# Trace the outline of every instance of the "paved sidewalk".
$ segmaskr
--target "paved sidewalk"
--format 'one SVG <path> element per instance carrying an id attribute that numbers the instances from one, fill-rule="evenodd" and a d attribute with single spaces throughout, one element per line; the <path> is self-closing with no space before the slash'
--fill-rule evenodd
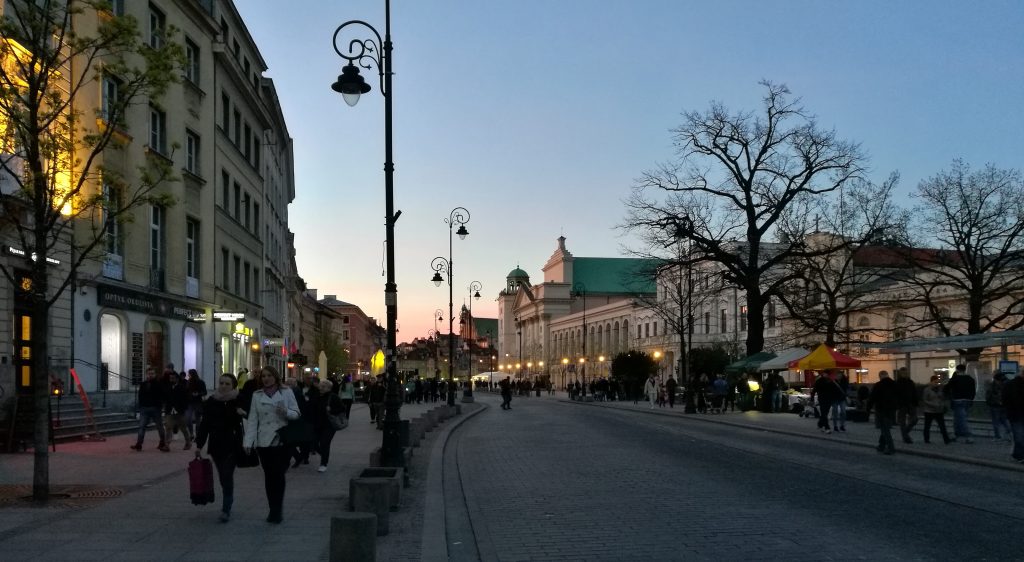
<path id="1" fill-rule="evenodd" d="M 288 470 L 283 525 L 266 524 L 267 507 L 261 468 L 238 469 L 235 474 L 235 497 L 231 523 L 219 524 L 220 486 L 216 486 L 217 502 L 195 507 L 189 500 L 186 464 L 194 458 L 194 451 L 184 451 L 180 434 L 171 444 L 171 453 L 158 452 L 156 430 L 149 430 L 141 454 L 128 448 L 136 440 L 134 435 L 111 436 L 104 442 L 76 442 L 57 445 L 57 452 L 50 454 L 51 490 L 70 492 L 72 496 L 41 509 L 17 498 L 31 493 L 33 454 L 0 455 L 0 551 L 4 560 L 315 560 L 328 558 L 330 516 L 346 510 L 349 479 L 368 466 L 370 452 L 381 444 L 381 433 L 370 423 L 366 404 L 355 404 L 352 410 L 350 427 L 335 435 L 328 472 L 318 474 L 319 457 L 312 457 L 310 464 Z M 399 512 L 391 514 L 391 534 L 378 540 L 379 553 L 411 549 L 418 555 L 422 518 L 422 502 L 413 499 L 423 491 L 413 487 Z M 440 431 L 435 430 L 415 449 L 413 467 L 418 486 L 425 477 L 427 459 Z M 410 419 L 444 402 L 425 404 L 404 404 L 401 419 Z"/>

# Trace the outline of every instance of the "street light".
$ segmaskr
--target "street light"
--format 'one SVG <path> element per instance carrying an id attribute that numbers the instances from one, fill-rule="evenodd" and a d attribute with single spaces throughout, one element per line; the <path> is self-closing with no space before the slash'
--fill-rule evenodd
<path id="1" fill-rule="evenodd" d="M 583 331 L 582 344 L 582 357 L 580 358 L 582 383 L 582 396 L 585 401 L 587 388 L 586 383 L 586 367 L 585 358 L 587 353 L 586 346 L 587 340 L 586 309 L 586 286 L 581 282 L 576 282 L 572 288 L 572 297 L 577 298 L 582 297 L 583 305 L 582 330 Z"/>
<path id="2" fill-rule="evenodd" d="M 520 370 L 520 366 L 522 362 L 522 335 L 521 322 L 519 317 L 514 317 L 517 332 L 519 349 L 518 352 L 519 361 L 516 365 L 517 372 L 517 378 L 522 379 L 522 374 Z"/>
<path id="3" fill-rule="evenodd" d="M 453 372 L 455 368 L 455 341 L 453 335 L 454 316 L 453 311 L 453 241 L 452 234 L 454 225 L 458 224 L 459 228 L 455 232 L 462 240 L 469 234 L 464 225 L 471 219 L 468 210 L 462 207 L 457 207 L 451 211 L 449 219 L 444 219 L 449 228 L 449 258 L 437 257 L 432 260 L 431 266 L 435 273 L 431 279 L 436 286 L 440 286 L 444 279 L 441 274 L 445 273 L 449 287 L 449 365 L 448 406 L 454 406 L 455 401 Z M 472 401 L 472 395 L 470 390 L 464 397 L 465 402 Z"/>
<path id="4" fill-rule="evenodd" d="M 387 323 L 387 337 L 385 353 L 387 379 L 384 426 L 381 450 L 381 466 L 400 467 L 404 465 L 404 458 L 400 444 L 400 420 L 399 413 L 401 402 L 397 372 L 397 286 L 395 280 L 395 247 L 394 228 L 398 215 L 394 210 L 394 165 L 392 155 L 392 44 L 390 30 L 390 0 L 385 0 L 385 33 L 383 39 L 375 28 L 360 20 L 351 20 L 342 24 L 335 30 L 332 41 L 335 52 L 348 62 L 331 88 L 343 95 L 344 102 L 353 107 L 361 95 L 369 92 L 371 88 L 360 75 L 359 67 L 369 70 L 378 69 L 380 91 L 384 99 L 385 137 L 385 181 L 386 269 L 385 300 Z M 339 34 L 350 25 L 350 29 L 371 32 L 371 37 L 340 42 L 347 50 L 339 49 Z"/>
<path id="5" fill-rule="evenodd" d="M 473 345 L 477 340 L 473 324 L 472 304 L 473 300 L 477 300 L 481 297 L 480 292 L 482 285 L 479 281 L 472 281 L 468 288 L 470 297 L 469 302 L 469 320 L 463 326 L 468 326 L 470 339 L 468 342 L 469 358 L 469 381 L 465 396 L 472 396 L 472 391 L 473 381 L 472 376 Z"/>

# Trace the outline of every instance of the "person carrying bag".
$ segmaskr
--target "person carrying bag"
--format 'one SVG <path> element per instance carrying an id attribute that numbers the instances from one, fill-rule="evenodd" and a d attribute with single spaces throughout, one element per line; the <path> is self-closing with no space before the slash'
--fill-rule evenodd
<path id="1" fill-rule="evenodd" d="M 299 419 L 300 414 L 294 393 L 281 385 L 281 377 L 277 370 L 271 366 L 265 366 L 260 373 L 261 389 L 254 393 L 246 422 L 243 444 L 248 453 L 256 449 L 264 472 L 269 511 L 267 522 L 277 524 L 283 522 L 283 502 L 285 490 L 285 473 L 288 467 L 289 452 L 278 432 L 287 425 L 289 421 Z"/>
<path id="2" fill-rule="evenodd" d="M 242 423 L 244 410 L 239 407 L 238 392 L 235 388 L 236 381 L 233 375 L 226 373 L 219 378 L 215 392 L 206 399 L 203 408 L 204 413 L 197 428 L 196 439 L 197 452 L 202 450 L 209 440 L 208 454 L 213 459 L 222 489 L 222 508 L 220 518 L 221 522 L 229 522 L 233 499 L 233 479 L 235 468 L 242 465 L 246 456 L 242 448 L 243 428 Z"/>

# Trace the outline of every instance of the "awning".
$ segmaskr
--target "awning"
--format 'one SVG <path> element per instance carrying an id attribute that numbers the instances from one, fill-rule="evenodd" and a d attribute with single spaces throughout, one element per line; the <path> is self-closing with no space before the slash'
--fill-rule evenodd
<path id="1" fill-rule="evenodd" d="M 844 369 L 859 368 L 861 365 L 861 361 L 833 350 L 824 344 L 820 344 L 817 348 L 804 358 L 797 360 L 791 361 L 788 366 L 800 370 L 813 370 Z"/>
<path id="2" fill-rule="evenodd" d="M 784 370 L 788 369 L 789 363 L 807 356 L 810 352 L 803 348 L 795 347 L 797 348 L 789 348 L 779 352 L 776 357 L 761 364 L 757 370 L 761 371 Z"/>
<path id="3" fill-rule="evenodd" d="M 760 364 L 777 356 L 771 352 L 759 352 L 726 366 L 724 370 L 726 374 L 739 374 L 757 371 Z"/>

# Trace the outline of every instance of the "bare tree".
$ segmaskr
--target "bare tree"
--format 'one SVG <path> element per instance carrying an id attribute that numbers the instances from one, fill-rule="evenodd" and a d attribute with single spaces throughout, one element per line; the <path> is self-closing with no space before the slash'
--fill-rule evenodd
<path id="1" fill-rule="evenodd" d="M 727 282 L 744 290 L 747 303 L 747 326 L 746 353 L 752 354 L 764 349 L 764 310 L 770 298 L 779 294 L 787 280 L 779 267 L 797 257 L 816 254 L 803 245 L 801 233 L 782 233 L 780 221 L 798 207 L 835 190 L 861 175 L 864 159 L 858 145 L 837 139 L 833 131 L 822 131 L 785 86 L 762 81 L 766 91 L 760 116 L 750 112 L 731 113 L 717 101 L 705 112 L 684 112 L 684 123 L 672 131 L 678 158 L 642 175 L 627 202 L 628 214 L 623 229 L 639 232 L 650 248 L 667 247 L 677 239 L 687 240 L 693 253 L 684 261 L 692 266 L 706 261 L 718 264 Z"/>
<path id="2" fill-rule="evenodd" d="M 969 165 L 958 158 L 951 167 L 921 182 L 913 195 L 917 201 L 907 235 L 908 248 L 903 254 L 917 271 L 912 281 L 916 307 L 909 310 L 907 315 L 920 326 L 932 326 L 944 335 L 971 334 L 980 334 L 995 330 L 1012 330 L 1024 327 L 1024 187 L 1019 170 L 997 168 L 991 164 L 973 172 Z M 961 354 L 976 360 L 982 349 L 959 350 Z M 913 250 L 917 247 L 935 248 L 927 251 Z"/>
<path id="3" fill-rule="evenodd" d="M 814 232 L 804 239 L 816 255 L 800 255 L 784 266 L 791 281 L 778 295 L 790 315 L 787 338 L 800 343 L 825 343 L 830 346 L 846 345 L 871 329 L 852 324 L 848 319 L 854 314 L 888 306 L 879 290 L 880 286 L 892 282 L 891 273 L 871 257 L 876 245 L 884 242 L 898 226 L 905 224 L 908 215 L 894 204 L 892 194 L 900 177 L 894 172 L 881 185 L 865 181 L 851 182 L 838 198 L 820 199 L 814 217 Z"/>
<path id="4" fill-rule="evenodd" d="M 183 50 L 171 40 L 172 28 L 153 46 L 143 40 L 134 17 L 112 15 L 110 2 L 94 0 L 7 0 L 0 21 L 0 141 L 3 147 L 0 170 L 15 187 L 2 197 L 3 236 L 17 238 L 25 252 L 24 262 L 9 266 L 0 261 L 0 271 L 28 302 L 33 348 L 32 375 L 35 462 L 32 497 L 44 502 L 49 496 L 48 444 L 49 440 L 48 407 L 49 390 L 48 339 L 50 309 L 71 284 L 80 265 L 87 259 L 95 259 L 113 224 L 128 221 L 134 208 L 149 202 L 170 203 L 155 190 L 171 174 L 167 158 L 153 158 L 131 183 L 118 171 L 101 165 L 103 152 L 117 150 L 128 139 L 125 113 L 133 103 L 159 96 L 179 74 Z M 83 101 L 104 77 L 117 82 L 117 96 L 106 96 L 104 107 L 83 109 Z M 111 187 L 106 193 L 97 187 L 101 184 Z"/>

